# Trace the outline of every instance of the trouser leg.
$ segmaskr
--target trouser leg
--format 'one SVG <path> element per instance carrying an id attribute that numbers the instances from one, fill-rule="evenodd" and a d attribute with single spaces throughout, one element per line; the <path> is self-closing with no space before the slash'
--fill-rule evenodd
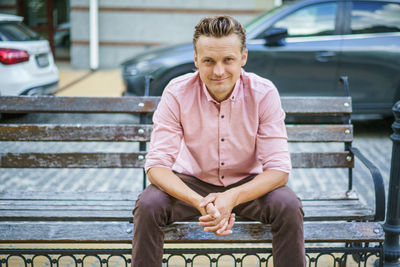
<path id="1" fill-rule="evenodd" d="M 302 208 L 301 202 L 289 187 L 284 186 L 273 191 L 255 200 L 237 206 L 233 211 L 238 215 L 267 224 L 271 224 L 271 229 L 273 237 L 272 245 L 273 247 L 274 266 L 279 267 L 301 267 L 305 266 L 305 251 L 304 247 L 303 218 L 304 214 Z"/>
<path id="2" fill-rule="evenodd" d="M 176 221 L 188 219 L 200 215 L 199 211 L 192 206 L 182 201 L 176 199 L 170 196 L 153 185 L 149 185 L 139 196 L 133 211 L 133 215 L 134 229 L 133 234 L 134 238 L 132 242 L 132 267 L 160 267 L 162 264 L 164 237 L 162 227 L 172 223 Z M 200 181 L 196 178 L 180 174 L 177 174 L 186 184 L 201 195 L 206 196 L 211 190 L 212 186 Z"/>

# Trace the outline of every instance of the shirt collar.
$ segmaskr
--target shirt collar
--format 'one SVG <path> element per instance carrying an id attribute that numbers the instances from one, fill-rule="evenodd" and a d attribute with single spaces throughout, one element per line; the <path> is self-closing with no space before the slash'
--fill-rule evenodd
<path id="1" fill-rule="evenodd" d="M 242 86 L 242 75 L 244 74 L 244 70 L 242 69 L 241 68 L 241 73 L 238 79 L 235 84 L 234 88 L 229 98 L 224 101 L 229 100 L 230 100 L 233 102 L 237 100 L 238 100 L 239 96 Z M 202 89 L 207 99 L 207 101 L 215 103 L 218 103 L 210 94 L 206 87 L 205 82 L 204 84 L 201 80 L 200 75 L 198 76 L 201 82 Z"/>

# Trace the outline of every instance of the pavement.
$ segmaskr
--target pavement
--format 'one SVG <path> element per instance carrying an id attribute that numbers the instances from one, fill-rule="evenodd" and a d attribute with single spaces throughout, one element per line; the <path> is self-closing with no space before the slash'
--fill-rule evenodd
<path id="1" fill-rule="evenodd" d="M 67 63 L 61 62 L 56 62 L 59 69 L 59 83 L 60 91 L 55 95 L 60 96 L 101 96 L 110 97 L 121 96 L 124 90 L 122 76 L 120 68 L 115 69 L 99 70 L 95 71 L 74 69 Z"/>

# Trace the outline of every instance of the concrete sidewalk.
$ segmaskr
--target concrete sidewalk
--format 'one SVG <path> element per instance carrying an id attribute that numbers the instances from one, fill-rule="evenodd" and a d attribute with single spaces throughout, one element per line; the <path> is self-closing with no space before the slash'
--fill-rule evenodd
<path id="1" fill-rule="evenodd" d="M 124 90 L 121 69 L 115 69 L 91 71 L 92 70 L 77 70 L 72 68 L 68 63 L 56 62 L 59 69 L 59 85 L 60 91 L 55 95 L 60 96 L 101 96 L 110 97 L 121 96 Z"/>

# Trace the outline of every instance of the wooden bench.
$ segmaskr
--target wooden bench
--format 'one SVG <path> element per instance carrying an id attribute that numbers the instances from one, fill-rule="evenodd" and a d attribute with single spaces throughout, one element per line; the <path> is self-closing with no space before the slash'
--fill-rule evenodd
<path id="1" fill-rule="evenodd" d="M 384 221 L 385 207 L 385 196 L 382 178 L 377 168 L 353 146 L 353 128 L 350 119 L 352 109 L 350 97 L 282 97 L 282 105 L 287 114 L 287 129 L 290 143 L 312 145 L 318 143 L 341 143 L 340 151 L 332 150 L 312 152 L 296 150 L 291 153 L 293 168 L 332 170 L 332 176 L 319 178 L 339 179 L 337 169 L 346 169 L 345 176 L 348 183 L 345 190 L 338 192 L 322 192 L 315 188 L 307 188 L 309 192 L 297 192 L 303 202 L 305 214 L 305 236 L 309 261 L 316 265 L 321 262 L 320 255 L 330 255 L 335 263 L 345 264 L 348 255 L 352 254 L 359 261 L 382 255 L 382 244 L 384 236 L 380 221 Z M 127 266 L 130 261 L 130 247 L 116 248 L 109 244 L 130 244 L 132 237 L 132 211 L 137 194 L 130 192 L 81 192 L 17 191 L 10 189 L 0 192 L 0 267 L 13 257 L 19 257 L 26 262 L 32 262 L 36 255 L 47 255 L 50 264 L 56 264 L 65 255 L 80 254 L 70 258 L 81 265 L 87 255 L 120 255 Z M 7 172 L 7 168 L 142 168 L 144 164 L 145 149 L 152 130 L 152 124 L 145 124 L 147 118 L 155 109 L 159 101 L 159 97 L 119 97 L 115 98 L 87 97 L 12 97 L 2 96 L 0 100 L 0 113 L 122 113 L 139 114 L 140 118 L 136 124 L 110 124 L 51 123 L 8 123 L 4 121 L 0 124 L 0 141 L 17 142 L 25 141 L 34 142 L 84 142 L 138 142 L 138 150 L 133 152 L 60 152 L 56 151 L 36 152 L 26 152 L 0 151 L 0 173 Z M 165 249 L 165 262 L 169 262 L 171 255 L 179 255 L 188 264 L 207 253 L 213 255 L 208 259 L 213 263 L 228 253 L 236 263 L 245 261 L 249 254 L 256 254 L 261 265 L 271 261 L 271 235 L 269 226 L 255 222 L 241 221 L 235 224 L 232 235 L 217 238 L 212 234 L 203 232 L 196 222 L 178 222 L 165 228 L 166 243 L 171 245 Z M 361 203 L 352 187 L 353 180 L 354 156 L 369 169 L 374 186 L 375 198 L 375 207 L 367 207 Z M 141 177 L 132 177 L 132 183 L 141 183 Z M 190 248 L 181 244 L 202 243 Z M 79 249 L 76 244 L 93 244 Z M 90 248 L 96 244 L 107 244 L 103 247 Z M 104 264 L 111 258 L 107 256 L 100 261 Z M 61 244 L 70 244 L 68 248 L 59 248 Z M 325 123 L 313 123 L 317 118 Z M 65 179 L 78 179 L 75 177 L 65 177 Z M 204 247 L 204 243 L 214 243 Z M 300 179 L 292 175 L 291 179 Z"/>

